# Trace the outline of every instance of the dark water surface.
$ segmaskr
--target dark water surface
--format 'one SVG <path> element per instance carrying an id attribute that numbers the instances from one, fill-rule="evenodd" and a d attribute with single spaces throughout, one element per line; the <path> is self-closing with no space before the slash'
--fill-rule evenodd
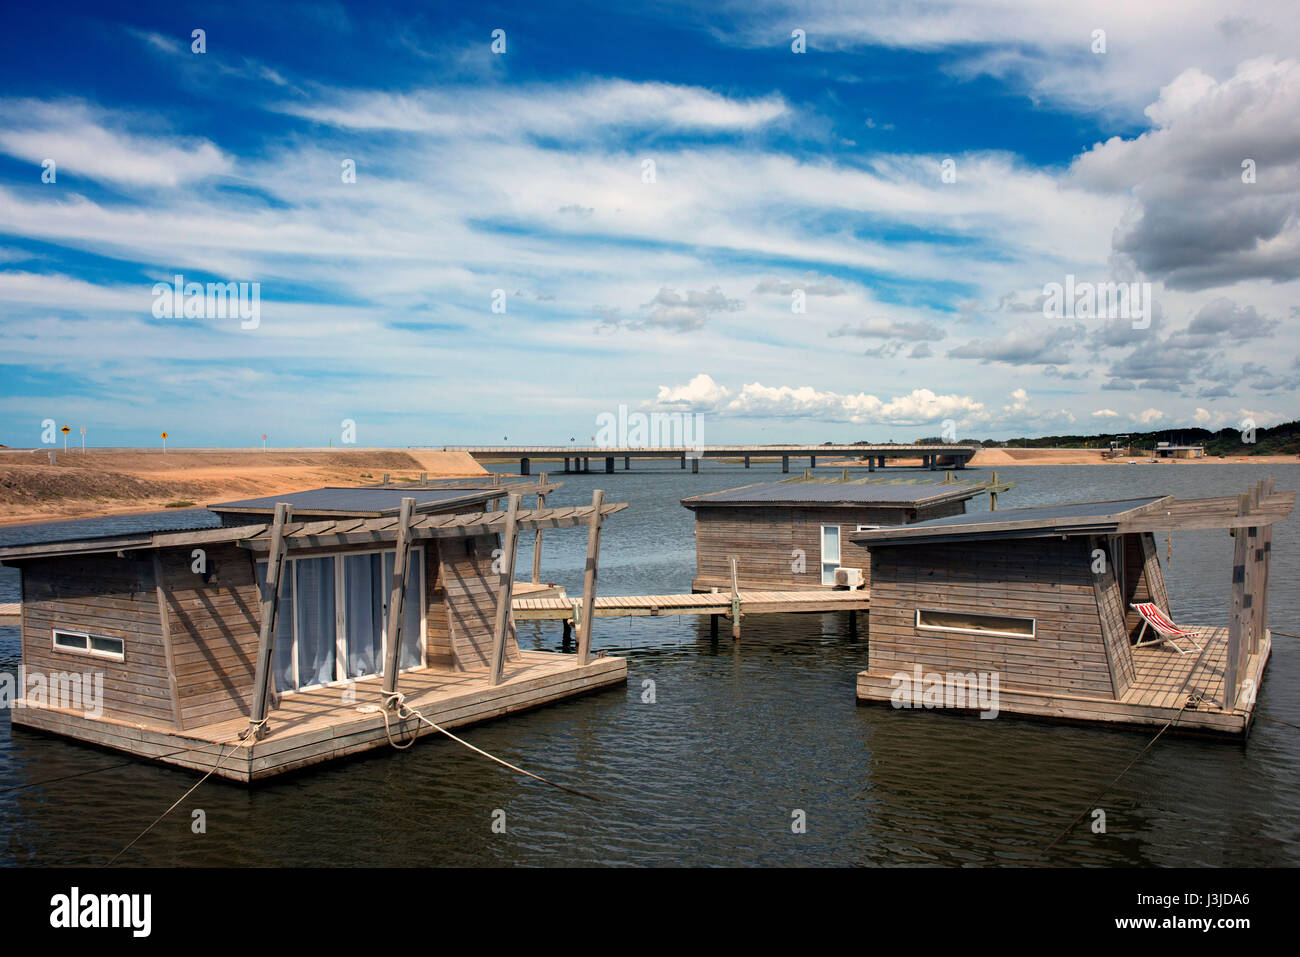
<path id="1" fill-rule="evenodd" d="M 1098 836 L 1082 825 L 1048 854 L 1043 849 L 1144 746 L 1147 735 L 855 705 L 854 682 L 867 659 L 866 638 L 849 639 L 846 614 L 760 616 L 747 621 L 741 643 L 709 640 L 707 620 L 679 617 L 598 620 L 593 644 L 629 659 L 629 685 L 467 730 L 464 736 L 482 749 L 600 796 L 600 804 L 518 777 L 447 740 L 425 739 L 407 752 L 379 751 L 249 789 L 211 779 L 123 857 L 122 863 L 162 865 L 722 865 L 1019 864 L 1296 866 L 1300 857 L 1300 731 L 1300 641 L 1278 637 L 1259 699 L 1259 719 L 1246 745 L 1163 738 L 1103 801 L 1109 833 Z M 8 864 L 103 863 L 115 854 L 200 777 L 50 737 L 11 729 L 7 711 L 0 718 L 0 860 Z M 695 562 L 691 514 L 678 503 L 685 496 L 779 476 L 779 469 L 704 463 L 698 476 L 661 463 L 635 463 L 631 473 L 562 476 L 566 484 L 547 504 L 586 504 L 595 486 L 633 507 L 609 521 L 602 541 L 601 589 L 606 595 L 687 591 Z M 999 474 L 1020 484 L 1000 502 L 1006 507 L 1162 493 L 1201 496 L 1240 492 L 1267 474 L 1283 489 L 1300 488 L 1300 466 L 1229 465 L 1002 468 Z M 1226 531 L 1176 534 L 1167 575 L 1176 621 L 1226 625 L 1232 543 Z M 1299 634 L 1297 518 L 1276 526 L 1269 609 L 1272 628 Z M 543 555 L 546 576 L 580 592 L 585 531 L 548 531 Z M 522 644 L 558 650 L 558 623 L 520 623 Z M 0 628 L 0 667 L 13 673 L 20 659 L 17 628 Z M 17 600 L 15 572 L 0 568 L 0 601 Z M 191 833 L 192 810 L 206 812 L 207 834 Z M 99 768 L 108 770 L 17 790 L 3 790 Z M 807 833 L 791 833 L 791 814 L 806 811 Z M 180 525 L 205 522 L 204 512 L 169 515 Z M 504 810 L 507 833 L 492 833 L 493 812 Z M 654 682 L 655 703 L 642 703 L 645 681 Z M 0 543 L 30 533 L 0 528 Z"/>

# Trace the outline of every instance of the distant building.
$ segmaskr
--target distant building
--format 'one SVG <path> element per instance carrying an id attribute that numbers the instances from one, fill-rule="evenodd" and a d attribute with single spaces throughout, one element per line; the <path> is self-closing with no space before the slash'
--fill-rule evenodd
<path id="1" fill-rule="evenodd" d="M 849 569 L 841 584 L 860 588 L 870 581 L 868 551 L 849 540 L 858 530 L 901 525 L 965 513 L 965 501 L 988 490 L 989 486 L 975 483 L 940 482 L 919 484 L 872 481 L 830 482 L 796 480 L 762 483 L 686 498 L 681 503 L 694 512 L 698 570 L 691 587 L 696 592 L 731 588 L 730 557 L 736 556 L 739 588 L 779 590 L 827 588 L 836 586 L 836 569 Z"/>
<path id="2" fill-rule="evenodd" d="M 1205 457 L 1205 446 L 1195 445 L 1176 445 L 1165 442 L 1160 442 L 1155 449 L 1156 458 L 1187 459 Z"/>

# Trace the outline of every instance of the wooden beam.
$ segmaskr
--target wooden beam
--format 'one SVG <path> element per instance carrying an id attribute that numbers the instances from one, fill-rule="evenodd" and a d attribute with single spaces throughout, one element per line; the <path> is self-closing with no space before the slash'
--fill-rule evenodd
<path id="1" fill-rule="evenodd" d="M 602 520 L 602 508 L 604 500 L 604 490 L 595 489 L 592 498 L 592 510 L 588 525 L 589 533 L 584 578 L 581 620 L 579 624 L 578 647 L 577 652 L 580 666 L 590 662 L 591 631 L 595 617 L 594 608 L 598 575 L 598 561 Z"/>
<path id="2" fill-rule="evenodd" d="M 386 636 L 387 642 L 383 684 L 385 696 L 396 693 L 407 586 L 407 576 L 411 541 L 410 526 L 416 500 L 412 497 L 403 497 L 399 514 L 393 575 L 393 585 L 389 603 Z"/>
<path id="3" fill-rule="evenodd" d="M 511 494 L 508 499 L 506 525 L 503 537 L 502 572 L 499 580 L 490 669 L 490 683 L 495 686 L 501 682 L 504 669 L 506 642 L 509 631 L 517 542 L 517 519 L 521 495 Z"/>
<path id="4" fill-rule="evenodd" d="M 539 585 L 540 579 L 542 544 L 542 530 L 540 526 L 534 530 L 533 556 L 531 582 Z M 537 496 L 537 511 L 544 509 L 546 496 L 544 492 L 539 492 Z M 546 483 L 546 473 L 541 474 L 541 483 L 544 487 Z"/>
<path id="5" fill-rule="evenodd" d="M 1257 613 L 1259 628 L 1256 644 L 1252 646 L 1252 652 L 1259 652 L 1264 638 L 1268 632 L 1268 619 L 1267 615 L 1268 603 L 1269 574 L 1272 545 L 1272 525 L 1261 527 L 1261 536 L 1259 542 L 1259 558 L 1260 564 L 1258 580 L 1258 592 Z M 1274 493 L 1274 478 L 1260 479 L 1259 493 L 1262 500 L 1270 496 Z"/>
<path id="6" fill-rule="evenodd" d="M 183 730 L 182 714 L 180 709 L 178 688 L 170 626 L 170 616 L 167 601 L 159 552 L 155 549 L 152 554 L 153 571 L 157 600 L 159 608 L 160 625 L 168 680 L 169 694 L 174 724 L 177 730 Z"/>
<path id="7" fill-rule="evenodd" d="M 1229 710 L 1234 710 L 1240 689 L 1241 671 L 1240 667 L 1241 649 L 1249 644 L 1249 614 L 1246 604 L 1246 567 L 1248 560 L 1248 543 L 1246 533 L 1241 529 L 1233 529 L 1234 553 L 1227 655 L 1225 664 L 1224 705 Z M 1246 516 L 1249 511 L 1249 496 L 1242 494 L 1238 500 L 1238 516 Z"/>
<path id="8" fill-rule="evenodd" d="M 285 551 L 283 537 L 284 528 L 291 518 L 291 507 L 285 503 L 278 503 L 275 508 L 266 577 L 261 596 L 261 617 L 257 658 L 255 667 L 253 704 L 250 716 L 250 730 L 256 740 L 264 736 L 264 724 L 268 711 L 268 698 L 271 689 L 274 646 L 274 635 L 280 597 Z"/>

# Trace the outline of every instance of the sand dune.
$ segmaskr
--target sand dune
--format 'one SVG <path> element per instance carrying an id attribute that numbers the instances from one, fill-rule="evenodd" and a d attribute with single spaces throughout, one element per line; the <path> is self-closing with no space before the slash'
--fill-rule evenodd
<path id="1" fill-rule="evenodd" d="M 0 455 L 0 525 L 156 510 L 185 503 L 201 506 L 229 499 L 267 495 L 329 485 L 353 485 L 380 481 L 385 472 L 395 480 L 417 480 L 422 472 L 435 479 L 486 475 L 486 471 L 464 452 L 377 450 L 279 451 L 243 450 L 99 451 L 56 453 L 56 464 L 49 465 L 47 449 L 32 453 L 12 451 Z"/>

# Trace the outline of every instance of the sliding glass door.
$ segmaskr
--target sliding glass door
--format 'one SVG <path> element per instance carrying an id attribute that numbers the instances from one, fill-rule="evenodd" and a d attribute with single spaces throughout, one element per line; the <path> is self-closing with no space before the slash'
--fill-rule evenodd
<path id="1" fill-rule="evenodd" d="M 395 554 L 392 550 L 287 560 L 276 631 L 274 667 L 276 690 L 289 691 L 382 674 L 384 668 L 388 607 L 393 585 Z M 424 594 L 423 551 L 417 548 L 410 552 L 399 668 L 419 667 L 423 662 L 424 632 Z M 264 583 L 266 563 L 258 562 L 259 587 Z"/>

